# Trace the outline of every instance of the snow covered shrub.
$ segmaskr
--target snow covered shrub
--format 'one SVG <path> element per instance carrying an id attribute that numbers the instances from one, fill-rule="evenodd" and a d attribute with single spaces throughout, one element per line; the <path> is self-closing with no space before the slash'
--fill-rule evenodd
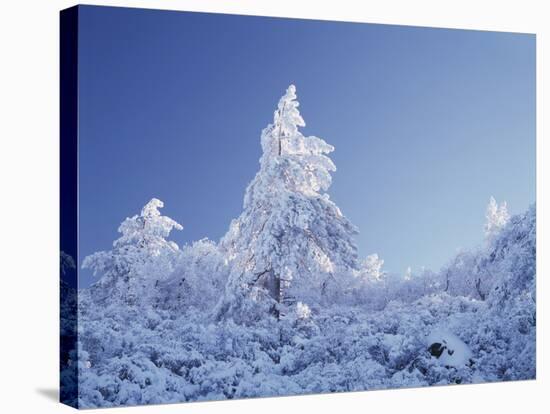
<path id="1" fill-rule="evenodd" d="M 513 216 L 506 226 L 502 228 L 498 236 L 492 242 L 482 263 L 488 272 L 498 276 L 489 290 L 488 299 L 496 305 L 521 297 L 522 293 L 526 293 L 534 303 L 535 297 L 536 251 L 536 220 L 535 207 L 531 206 L 525 214 Z"/>
<path id="2" fill-rule="evenodd" d="M 207 239 L 202 239 L 189 246 L 184 246 L 176 261 L 174 271 L 168 274 L 163 278 L 158 280 L 155 291 L 156 295 L 155 300 L 156 306 L 176 311 L 183 312 L 192 307 L 196 310 L 209 313 L 216 305 L 221 298 L 223 290 L 227 282 L 228 268 L 225 258 L 215 243 Z"/>

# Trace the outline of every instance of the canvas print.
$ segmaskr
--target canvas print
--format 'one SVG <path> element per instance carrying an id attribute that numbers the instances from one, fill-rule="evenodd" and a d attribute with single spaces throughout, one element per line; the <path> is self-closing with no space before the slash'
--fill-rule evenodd
<path id="1" fill-rule="evenodd" d="M 535 34 L 528 34 L 89 6 L 77 6 L 61 12 L 61 401 L 79 409 L 508 381 L 536 379 Z"/>

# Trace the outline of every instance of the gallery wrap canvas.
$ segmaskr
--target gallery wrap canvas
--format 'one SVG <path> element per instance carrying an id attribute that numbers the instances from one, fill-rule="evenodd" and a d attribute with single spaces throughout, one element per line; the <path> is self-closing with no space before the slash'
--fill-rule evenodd
<path id="1" fill-rule="evenodd" d="M 535 35 L 529 34 L 78 5 L 61 12 L 61 123 L 60 370 L 62 402 L 80 409 L 509 381 L 536 379 Z"/>

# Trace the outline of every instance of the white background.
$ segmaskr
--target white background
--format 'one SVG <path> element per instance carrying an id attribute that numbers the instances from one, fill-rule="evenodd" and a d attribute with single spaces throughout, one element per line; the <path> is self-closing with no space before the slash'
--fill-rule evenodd
<path id="1" fill-rule="evenodd" d="M 70 1 L 52 0 L 22 1 L 4 1 L 0 6 L 0 275 L 0 410 L 4 413 L 64 413 L 74 410 L 57 403 L 58 366 L 58 173 L 58 86 L 58 11 L 75 4 Z M 537 33 L 537 134 L 538 286 L 538 305 L 537 380 L 518 383 L 459 386 L 251 400 L 102 410 L 102 412 L 171 413 L 223 413 L 342 412 L 415 412 L 444 414 L 468 411 L 475 413 L 532 413 L 548 411 L 550 388 L 548 361 L 543 352 L 548 334 L 544 328 L 548 307 L 543 303 L 549 292 L 543 277 L 548 274 L 548 189 L 548 168 L 542 161 L 550 156 L 542 125 L 547 120 L 542 101 L 549 96 L 543 73 L 548 71 L 550 13 L 543 8 L 546 1 L 421 0 L 381 1 L 340 0 L 331 2 L 298 0 L 144 1 L 100 1 L 96 4 L 309 18 Z"/>

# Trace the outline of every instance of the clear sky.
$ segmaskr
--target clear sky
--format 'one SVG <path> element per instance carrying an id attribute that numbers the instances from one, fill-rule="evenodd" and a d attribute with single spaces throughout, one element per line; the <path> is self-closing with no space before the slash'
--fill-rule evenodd
<path id="1" fill-rule="evenodd" d="M 290 82 L 296 84 L 301 113 L 307 124 L 302 133 L 321 137 L 337 149 L 331 155 L 338 169 L 328 194 L 360 231 L 357 241 L 361 257 L 377 252 L 385 261 L 385 270 L 403 273 L 408 266 L 438 269 L 461 248 L 474 247 L 482 242 L 485 208 L 491 195 L 499 201 L 507 199 L 511 213 L 523 212 L 535 199 L 535 35 L 409 27 L 83 6 L 80 10 L 79 33 L 79 127 L 80 263 L 87 254 L 110 249 L 121 220 L 136 213 L 154 196 L 166 202 L 162 212 L 181 223 L 185 230 L 173 233 L 172 239 L 181 245 L 206 237 L 217 241 L 226 231 L 232 218 L 240 215 L 245 187 L 259 168 L 261 130 L 271 121 L 276 104 Z M 88 271 L 81 273 L 80 286 L 88 286 L 93 279 Z"/>

